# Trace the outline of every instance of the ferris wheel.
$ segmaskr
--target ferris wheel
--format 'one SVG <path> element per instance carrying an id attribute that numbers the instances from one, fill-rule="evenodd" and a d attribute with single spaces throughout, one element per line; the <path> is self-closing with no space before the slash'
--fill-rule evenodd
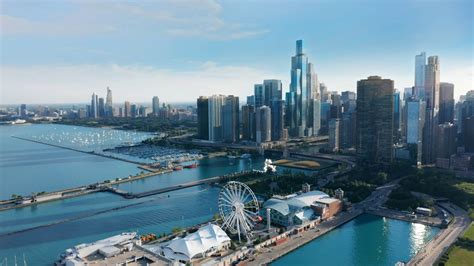
<path id="1" fill-rule="evenodd" d="M 238 235 L 240 242 L 241 240 L 241 235 L 244 235 L 248 241 L 258 215 L 259 205 L 256 197 L 252 190 L 245 184 L 237 181 L 230 181 L 222 188 L 219 194 L 218 201 L 219 213 L 223 223 L 223 228 L 228 230 L 230 233 Z"/>

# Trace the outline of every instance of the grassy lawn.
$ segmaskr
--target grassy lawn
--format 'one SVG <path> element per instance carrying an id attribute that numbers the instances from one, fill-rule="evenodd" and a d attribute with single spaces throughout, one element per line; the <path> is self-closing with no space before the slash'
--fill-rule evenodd
<path id="1" fill-rule="evenodd" d="M 465 248 L 455 245 L 451 250 L 449 254 L 449 258 L 447 262 L 444 264 L 447 266 L 456 266 L 473 265 L 474 259 L 474 250 L 469 250 Z"/>
<path id="2" fill-rule="evenodd" d="M 470 240 L 474 241 L 474 227 L 472 223 L 471 224 L 470 226 L 463 236 L 464 237 L 469 239 Z"/>
<path id="3" fill-rule="evenodd" d="M 474 259 L 474 227 L 472 223 L 468 229 L 460 239 L 449 249 L 448 253 L 443 255 L 439 264 L 449 266 L 456 266 L 473 265 Z"/>
<path id="4" fill-rule="evenodd" d="M 454 186 L 470 194 L 473 194 L 474 196 L 474 183 L 465 182 L 461 182 L 457 184 Z"/>

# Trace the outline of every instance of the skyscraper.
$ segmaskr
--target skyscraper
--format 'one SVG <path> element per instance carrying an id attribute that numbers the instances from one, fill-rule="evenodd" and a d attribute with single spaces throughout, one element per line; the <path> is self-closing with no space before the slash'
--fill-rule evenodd
<path id="1" fill-rule="evenodd" d="M 382 162 L 386 163 L 392 161 L 393 139 L 393 102 L 394 84 L 393 80 L 387 79 L 383 79 L 378 76 L 371 76 L 367 79 L 357 81 L 357 125 L 356 146 L 358 159 L 365 162 L 374 163 Z"/>
<path id="2" fill-rule="evenodd" d="M 230 95 L 225 97 L 224 104 L 222 111 L 223 112 L 222 117 L 223 123 L 223 141 L 233 143 L 238 141 L 240 137 L 239 130 L 240 123 L 239 120 L 239 97 L 234 96 Z"/>
<path id="3" fill-rule="evenodd" d="M 325 84 L 323 83 L 318 84 L 320 85 L 320 92 L 321 102 L 327 102 L 328 100 L 327 88 Z"/>
<path id="4" fill-rule="evenodd" d="M 395 91 L 393 95 L 393 101 L 394 103 L 393 108 L 394 110 L 393 115 L 394 115 L 393 119 L 394 123 L 394 140 L 395 144 L 401 137 L 401 108 L 400 93 L 399 91 Z"/>
<path id="5" fill-rule="evenodd" d="M 464 145 L 464 151 L 470 153 L 474 153 L 474 116 L 469 116 L 471 117 L 466 117 L 463 121 L 463 128 L 462 133 Z"/>
<path id="6" fill-rule="evenodd" d="M 98 116 L 101 117 L 105 117 L 105 111 L 106 111 L 105 107 L 105 103 L 104 98 L 99 98 L 98 101 Z"/>
<path id="7" fill-rule="evenodd" d="M 314 104 L 314 100 L 320 101 L 319 94 L 319 84 L 312 64 L 308 62 L 307 56 L 303 52 L 303 41 L 299 39 L 296 43 L 296 53 L 292 58 L 290 90 L 286 95 L 286 101 L 287 105 L 286 112 L 287 117 L 286 120 L 290 136 L 297 137 L 311 136 L 316 134 L 319 132 L 314 132 L 313 127 L 318 124 L 314 120 L 319 118 L 314 116 L 315 113 L 314 108 L 320 108 L 320 104 Z"/>
<path id="8" fill-rule="evenodd" d="M 331 117 L 330 118 L 330 114 L 331 104 L 328 102 L 322 102 L 321 105 L 321 123 L 320 134 L 323 135 L 327 135 L 328 133 L 328 122 Z"/>
<path id="9" fill-rule="evenodd" d="M 107 91 L 105 107 L 105 115 L 108 117 L 112 117 L 113 115 L 113 106 L 112 95 L 112 91 L 107 86 Z"/>
<path id="10" fill-rule="evenodd" d="M 152 112 L 154 116 L 158 116 L 159 111 L 160 107 L 160 105 L 159 98 L 156 96 L 155 95 L 152 99 Z"/>
<path id="11" fill-rule="evenodd" d="M 271 101 L 271 140 L 274 141 L 278 141 L 282 139 L 283 139 L 284 123 L 283 117 L 284 101 L 280 99 L 276 98 Z"/>
<path id="12" fill-rule="evenodd" d="M 425 122 L 425 118 L 426 106 L 425 102 L 414 96 L 406 100 L 406 134 L 406 142 L 413 155 L 416 159 L 417 164 L 422 164 L 422 150 L 423 130 Z"/>
<path id="13" fill-rule="evenodd" d="M 214 95 L 208 98 L 209 106 L 208 104 L 209 118 L 208 128 L 209 136 L 209 141 L 218 141 L 222 140 L 222 123 L 223 125 L 222 116 L 222 108 L 224 104 L 225 100 L 225 95 Z"/>
<path id="14" fill-rule="evenodd" d="M 425 95 L 425 81 L 426 61 L 426 56 L 425 52 L 423 52 L 418 55 L 415 56 L 415 88 L 414 93 L 418 99 L 424 99 Z"/>
<path id="15" fill-rule="evenodd" d="M 328 147 L 330 151 L 339 151 L 340 147 L 340 134 L 341 122 L 339 118 L 334 118 L 329 120 L 329 132 Z"/>
<path id="16" fill-rule="evenodd" d="M 198 132 L 198 137 L 199 139 L 208 140 L 209 138 L 209 125 L 208 127 L 209 119 L 209 103 L 208 98 L 204 96 L 200 96 L 197 100 L 197 110 Z M 155 113 L 155 109 L 153 105 L 153 110 Z M 160 109 L 158 108 L 157 112 Z"/>
<path id="17" fill-rule="evenodd" d="M 95 119 L 96 118 L 98 117 L 98 97 L 94 92 L 92 95 L 91 104 L 90 113 L 90 117 Z"/>
<path id="18" fill-rule="evenodd" d="M 269 106 L 271 106 L 271 101 L 275 99 L 280 100 L 282 99 L 282 85 L 281 80 L 271 79 L 273 80 L 265 80 L 263 81 L 264 95 L 264 105 Z"/>
<path id="19" fill-rule="evenodd" d="M 254 97 L 255 107 L 258 108 L 264 105 L 265 103 L 265 93 L 263 84 L 255 84 L 254 87 Z"/>
<path id="20" fill-rule="evenodd" d="M 439 124 L 444 124 L 442 123 L 448 122 L 453 123 L 454 121 L 454 85 L 450 83 L 442 82 L 440 84 L 440 97 L 439 120 Z"/>
<path id="21" fill-rule="evenodd" d="M 26 104 L 21 104 L 19 110 L 18 114 L 22 117 L 26 117 L 27 113 L 27 111 Z"/>
<path id="22" fill-rule="evenodd" d="M 340 148 L 343 149 L 353 148 L 355 146 L 356 128 L 356 112 L 355 114 L 356 106 L 356 94 L 353 92 L 347 91 L 342 93 L 341 97 L 342 105 L 342 117 L 340 121 L 341 126 L 340 127 Z"/>
<path id="23" fill-rule="evenodd" d="M 242 106 L 242 139 L 244 140 L 251 141 L 255 141 L 256 128 L 255 113 L 255 109 L 253 105 L 248 104 Z"/>
<path id="24" fill-rule="evenodd" d="M 474 91 L 469 91 L 464 98 L 464 100 L 460 106 L 460 112 L 458 121 L 458 125 L 461 129 L 460 134 L 461 146 L 464 146 L 466 152 L 474 152 Z"/>
<path id="25" fill-rule="evenodd" d="M 457 135 L 457 127 L 451 123 L 447 122 L 438 125 L 437 152 L 437 158 L 450 158 L 450 156 L 456 153 L 457 149 L 456 139 Z"/>
<path id="26" fill-rule="evenodd" d="M 139 109 L 137 105 L 135 104 L 131 104 L 130 109 L 130 116 L 134 118 L 139 116 Z"/>
<path id="27" fill-rule="evenodd" d="M 252 96 L 247 96 L 247 99 L 246 104 L 249 105 L 255 106 L 255 95 L 250 95 Z"/>
<path id="28" fill-rule="evenodd" d="M 426 103 L 426 112 L 425 125 L 423 135 L 423 163 L 434 163 L 436 158 L 436 145 L 437 143 L 436 138 L 438 130 L 439 94 L 440 77 L 439 66 L 439 61 L 437 56 L 430 56 L 428 59 L 428 63 L 425 69 L 425 92 L 424 99 Z"/>
<path id="29" fill-rule="evenodd" d="M 271 141 L 271 112 L 270 108 L 266 106 L 261 106 L 263 107 L 257 108 L 256 115 L 256 142 L 258 143 L 267 142 Z"/>
<path id="30" fill-rule="evenodd" d="M 130 103 L 129 101 L 125 101 L 124 106 L 123 113 L 123 117 L 131 117 L 131 108 Z"/>

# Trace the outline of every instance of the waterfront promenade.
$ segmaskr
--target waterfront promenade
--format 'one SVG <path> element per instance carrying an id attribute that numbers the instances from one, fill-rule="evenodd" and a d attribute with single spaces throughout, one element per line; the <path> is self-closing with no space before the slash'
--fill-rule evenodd
<path id="1" fill-rule="evenodd" d="M 359 209 L 356 209 L 350 212 L 346 212 L 342 213 L 335 217 L 329 220 L 322 222 L 316 227 L 293 236 L 288 237 L 287 241 L 279 245 L 268 248 L 262 248 L 267 251 L 262 253 L 255 256 L 254 261 L 249 261 L 247 265 L 266 265 L 292 251 L 308 243 L 321 236 L 346 223 L 357 217 L 363 213 L 363 211 Z"/>

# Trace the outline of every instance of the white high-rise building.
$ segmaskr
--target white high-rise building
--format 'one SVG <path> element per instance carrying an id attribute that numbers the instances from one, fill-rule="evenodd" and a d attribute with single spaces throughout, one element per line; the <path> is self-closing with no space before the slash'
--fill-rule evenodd
<path id="1" fill-rule="evenodd" d="M 222 109 L 224 105 L 226 96 L 224 95 L 214 95 L 208 98 L 208 115 L 209 123 L 208 121 L 209 141 L 218 141 L 222 140 L 222 127 L 223 123 L 222 118 Z"/>
<path id="2" fill-rule="evenodd" d="M 330 151 L 338 151 L 340 148 L 340 127 L 341 123 L 339 118 L 329 119 L 329 123 L 328 127 L 329 127 L 328 133 L 329 137 L 328 142 L 328 147 Z"/>

